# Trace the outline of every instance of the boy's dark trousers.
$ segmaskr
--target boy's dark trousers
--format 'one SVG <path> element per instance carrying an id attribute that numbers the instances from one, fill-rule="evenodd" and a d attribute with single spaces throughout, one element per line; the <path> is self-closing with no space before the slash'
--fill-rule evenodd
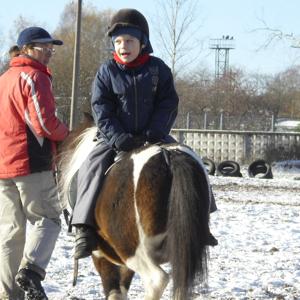
<path id="1" fill-rule="evenodd" d="M 115 150 L 103 142 L 99 142 L 89 155 L 80 168 L 78 172 L 77 183 L 77 192 L 76 203 L 73 212 L 72 221 L 72 225 L 78 225 L 83 224 L 91 226 L 96 228 L 94 216 L 94 212 L 97 198 L 102 186 L 107 169 L 113 164 L 116 154 Z"/>

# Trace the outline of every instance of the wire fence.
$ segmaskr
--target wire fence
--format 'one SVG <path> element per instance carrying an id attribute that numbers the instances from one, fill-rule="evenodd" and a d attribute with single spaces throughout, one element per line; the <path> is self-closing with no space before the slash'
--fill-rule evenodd
<path id="1" fill-rule="evenodd" d="M 205 111 L 201 113 L 190 112 L 186 113 L 181 113 L 179 112 L 175 122 L 173 128 L 180 129 L 224 130 L 254 131 L 269 131 L 271 132 L 276 131 L 276 120 L 273 115 L 264 113 L 248 112 L 241 115 L 232 115 L 222 112 L 216 114 Z M 57 114 L 61 120 L 67 124 L 69 124 L 70 108 L 71 101 L 70 97 L 59 97 L 57 100 Z M 81 98 L 78 103 L 78 107 L 76 110 L 78 123 L 83 120 L 83 112 L 90 112 L 90 102 L 85 98 Z"/>
<path id="2" fill-rule="evenodd" d="M 274 131 L 274 125 L 275 123 L 274 116 L 270 115 L 268 116 L 261 114 L 248 113 L 241 115 L 230 115 L 222 113 L 218 114 L 209 114 L 204 112 L 200 114 L 190 112 L 185 114 L 179 113 L 173 128 L 192 129 L 198 129 L 221 130 L 236 130 L 249 131 L 247 130 L 256 131 Z"/>

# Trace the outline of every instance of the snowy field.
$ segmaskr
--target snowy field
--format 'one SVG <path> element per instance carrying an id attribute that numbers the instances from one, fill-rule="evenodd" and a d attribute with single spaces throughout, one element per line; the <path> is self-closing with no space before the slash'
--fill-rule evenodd
<path id="1" fill-rule="evenodd" d="M 246 170 L 242 170 L 243 178 L 234 178 L 210 176 L 211 181 L 219 210 L 211 215 L 211 227 L 212 231 L 219 241 L 219 246 L 210 249 L 209 272 L 207 287 L 201 290 L 200 287 L 195 287 L 193 299 L 264 299 L 289 300 L 300 299 L 300 168 L 285 170 L 273 168 L 274 179 L 248 178 Z M 73 236 L 67 236 L 65 226 L 62 231 L 48 269 L 48 273 L 44 282 L 44 286 L 50 300 L 67 299 L 105 300 L 100 281 L 90 258 L 80 260 L 78 282 L 76 287 L 72 288 L 73 256 Z M 143 288 L 140 278 L 135 276 L 129 294 L 129 300 L 143 300 Z M 161 299 L 170 299 L 170 283 Z M 164 266 L 168 271 L 168 265 Z"/>

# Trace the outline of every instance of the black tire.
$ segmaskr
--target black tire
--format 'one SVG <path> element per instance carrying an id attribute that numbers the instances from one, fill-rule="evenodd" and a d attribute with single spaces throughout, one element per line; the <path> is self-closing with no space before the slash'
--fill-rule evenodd
<path id="1" fill-rule="evenodd" d="M 205 157 L 201 159 L 203 160 L 202 161 L 209 175 L 214 175 L 216 170 L 216 167 L 214 161 L 206 157 Z"/>
<path id="2" fill-rule="evenodd" d="M 255 175 L 262 174 L 262 175 L 256 178 L 268 179 L 272 179 L 273 177 L 271 165 L 264 160 L 260 159 L 258 160 L 256 160 L 249 165 L 248 169 L 248 173 L 249 177 L 253 178 L 257 176 Z"/>
<path id="3" fill-rule="evenodd" d="M 242 177 L 242 175 L 240 171 L 240 167 L 238 163 L 234 161 L 231 161 L 227 160 L 229 161 L 224 161 L 219 164 L 217 168 L 217 175 L 221 176 L 234 177 Z"/>

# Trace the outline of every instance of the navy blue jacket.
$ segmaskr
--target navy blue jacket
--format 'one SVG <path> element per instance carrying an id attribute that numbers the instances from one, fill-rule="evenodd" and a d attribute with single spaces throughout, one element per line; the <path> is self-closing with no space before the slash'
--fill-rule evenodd
<path id="1" fill-rule="evenodd" d="M 109 145 L 113 147 L 117 139 L 122 135 L 129 133 L 135 135 L 142 135 L 148 130 L 159 133 L 163 137 L 168 135 L 177 115 L 178 103 L 178 96 L 175 90 L 172 73 L 167 65 L 160 59 L 151 55 L 150 58 L 144 65 L 134 68 L 128 68 L 117 63 L 112 59 L 102 64 L 98 70 L 94 81 L 91 104 L 94 119 L 98 128 L 98 137 L 102 137 Z"/>

